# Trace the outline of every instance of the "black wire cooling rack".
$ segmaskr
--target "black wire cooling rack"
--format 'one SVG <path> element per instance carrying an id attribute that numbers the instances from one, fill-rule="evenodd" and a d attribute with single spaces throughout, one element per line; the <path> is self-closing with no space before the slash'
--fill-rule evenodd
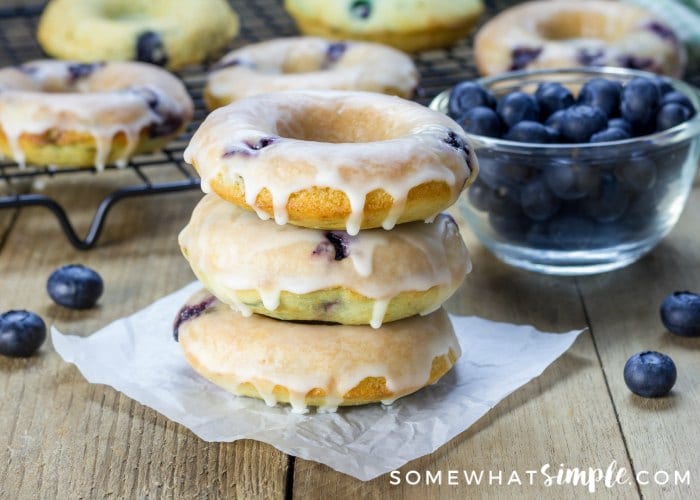
<path id="1" fill-rule="evenodd" d="M 206 65 L 187 69 L 179 73 L 195 103 L 195 116 L 187 130 L 160 153 L 136 157 L 124 168 L 134 173 L 134 183 L 120 187 L 110 193 L 100 202 L 85 237 L 81 237 L 72 224 L 68 213 L 58 201 L 36 190 L 37 181 L 50 182 L 51 178 L 88 172 L 105 177 L 116 171 L 116 167 L 108 167 L 101 172 L 88 168 L 20 167 L 14 163 L 0 160 L 0 209 L 34 206 L 45 207 L 53 213 L 70 243 L 77 248 L 84 250 L 94 247 L 97 243 L 111 208 L 122 199 L 195 189 L 200 186 L 196 173 L 181 158 L 191 135 L 207 114 L 202 99 L 202 90 L 205 83 Z M 0 7 L 0 67 L 19 64 L 35 59 L 46 57 L 36 40 L 36 28 L 44 3 L 26 3 L 13 7 Z M 439 92 L 463 79 L 475 77 L 469 44 L 465 41 L 449 50 L 428 51 L 416 56 L 416 62 L 422 74 L 421 94 L 416 99 L 425 105 Z M 241 29 L 231 48 L 271 38 L 298 34 L 296 27 L 282 7 L 280 0 L 232 0 L 231 3 L 241 19 Z M 156 169 L 159 179 L 167 169 L 168 177 L 176 178 L 165 182 L 153 180 Z"/>

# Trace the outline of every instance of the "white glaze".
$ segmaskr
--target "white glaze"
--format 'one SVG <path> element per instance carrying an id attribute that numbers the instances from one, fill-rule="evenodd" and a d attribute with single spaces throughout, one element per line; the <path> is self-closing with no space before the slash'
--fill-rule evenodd
<path id="1" fill-rule="evenodd" d="M 7 139 L 13 160 L 22 165 L 26 162 L 19 140 L 22 134 L 43 134 L 47 131 L 88 133 L 93 137 L 96 145 L 95 166 L 100 169 L 104 167 L 109 156 L 113 138 L 120 132 L 125 135 L 127 144 L 124 154 L 115 161 L 117 165 L 125 165 L 137 146 L 141 131 L 147 126 L 162 123 L 164 113 L 182 117 L 184 124 L 191 119 L 193 107 L 185 88 L 178 79 L 161 69 L 148 64 L 114 62 L 94 66 L 94 70 L 85 76 L 72 79 L 68 68 L 79 63 L 46 60 L 27 63 L 20 68 L 11 67 L 0 70 L 0 125 Z M 158 113 L 151 109 L 143 94 L 129 90 L 131 88 L 144 88 L 158 97 Z"/>
<path id="2" fill-rule="evenodd" d="M 440 287 L 435 302 L 420 314 L 428 314 L 440 306 L 460 285 L 471 266 L 467 250 L 457 226 L 449 216 L 440 214 L 432 224 L 417 222 L 399 225 L 391 231 L 380 229 L 365 230 L 356 236 L 343 235 L 348 241 L 348 257 L 342 260 L 335 260 L 335 249 L 323 231 L 261 221 L 253 214 L 224 201 L 212 194 L 205 196 L 194 210 L 191 221 L 180 234 L 179 243 L 195 274 L 217 297 L 247 315 L 252 313 L 239 299 L 236 292 L 254 290 L 261 296 L 265 308 L 272 311 L 278 307 L 281 291 L 303 294 L 340 287 L 347 288 L 375 301 L 371 324 L 375 328 L 381 326 L 389 301 L 403 292 L 425 291 L 435 287 Z"/>
<path id="3" fill-rule="evenodd" d="M 418 72 L 409 56 L 400 51 L 380 44 L 365 42 L 342 42 L 347 47 L 335 62 L 329 61 L 326 54 L 330 43 L 336 43 L 321 38 L 309 37 L 291 37 L 272 40 L 250 45 L 229 53 L 219 62 L 220 67 L 235 61 L 236 65 L 214 70 L 208 77 L 206 93 L 219 102 L 230 102 L 259 93 L 285 90 L 306 89 L 364 90 L 373 92 L 392 93 L 410 98 L 418 85 Z"/>
<path id="4" fill-rule="evenodd" d="M 313 325 L 279 321 L 257 315 L 247 318 L 216 301 L 203 315 L 184 322 L 179 329 L 179 339 L 186 357 L 196 371 L 230 391 L 240 394 L 239 386 L 244 383 L 252 384 L 266 403 L 272 405 L 278 402 L 272 390 L 278 384 L 288 389 L 293 412 L 307 412 L 305 397 L 312 389 L 323 389 L 328 395 L 318 411 L 335 411 L 345 394 L 367 377 L 383 377 L 392 397 L 383 401 L 389 403 L 424 386 L 429 381 L 433 360 L 450 352 L 458 357 L 462 352 L 444 308 L 424 317 L 417 316 L 387 324 L 377 330 L 367 326 Z M 206 298 L 207 292 L 200 292 L 187 302 L 194 305 Z"/>
<path id="5" fill-rule="evenodd" d="M 283 225 L 288 219 L 286 207 L 290 194 L 317 186 L 344 191 L 352 209 L 345 227 L 350 234 L 357 234 L 360 228 L 366 195 L 373 190 L 382 189 L 394 198 L 394 207 L 381 226 L 391 229 L 403 210 L 408 193 L 413 187 L 430 181 L 445 182 L 451 187 L 451 204 L 456 200 L 468 178 L 476 175 L 478 164 L 472 148 L 466 153 L 446 143 L 447 133 L 452 133 L 467 145 L 468 140 L 461 127 L 447 116 L 406 100 L 374 93 L 334 91 L 290 91 L 253 96 L 219 109 L 210 114 L 194 135 L 184 154 L 185 160 L 195 166 L 202 179 L 203 189 L 208 192 L 214 178 L 223 184 L 233 184 L 243 179 L 246 201 L 263 219 L 267 216 L 255 205 L 258 194 L 266 187 L 272 195 L 275 221 Z M 256 144 L 261 138 L 275 138 L 275 143 L 256 151 L 246 148 L 245 144 Z M 233 151 L 246 153 L 225 155 Z"/>
<path id="6" fill-rule="evenodd" d="M 685 67 L 686 54 L 683 44 L 676 39 L 662 37 L 650 30 L 648 25 L 662 22 L 651 13 L 638 6 L 616 2 L 593 0 L 582 2 L 562 2 L 550 0 L 524 3 L 507 9 L 483 26 L 475 38 L 475 53 L 480 72 L 490 75 L 506 71 L 511 67 L 513 49 L 521 47 L 542 49 L 537 58 L 527 65 L 526 69 L 539 69 L 581 66 L 579 51 L 586 50 L 591 54 L 600 53 L 591 64 L 597 66 L 625 66 L 620 62 L 626 55 L 649 59 L 658 68 L 657 72 L 681 78 Z M 557 19 L 571 19 L 570 27 L 580 26 L 580 35 L 549 37 L 546 26 L 555 24 Z"/>

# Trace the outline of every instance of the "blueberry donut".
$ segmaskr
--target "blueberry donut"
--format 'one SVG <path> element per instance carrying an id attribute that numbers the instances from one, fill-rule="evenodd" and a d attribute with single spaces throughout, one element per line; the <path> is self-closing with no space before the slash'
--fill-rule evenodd
<path id="1" fill-rule="evenodd" d="M 482 0 L 341 0 L 330 2 L 322 0 L 285 0 L 284 6 L 304 34 L 336 39 L 357 39 L 383 43 L 410 52 L 448 46 L 467 36 L 483 11 Z"/>
<path id="2" fill-rule="evenodd" d="M 260 221 L 256 215 L 210 194 L 202 199 L 195 209 L 190 222 L 179 235 L 179 243 L 195 274 L 214 295 L 246 316 L 257 313 L 283 320 L 325 321 L 347 324 L 369 324 L 376 328 L 385 322 L 434 311 L 456 291 L 471 268 L 468 253 L 456 224 L 450 216 L 441 213 L 430 225 L 420 222 L 403 224 L 390 231 L 380 229 L 366 230 L 353 237 L 343 231 L 329 231 L 277 225 L 272 221 Z"/>
<path id="3" fill-rule="evenodd" d="M 108 163 L 125 164 L 132 155 L 158 150 L 182 131 L 191 119 L 193 111 L 192 101 L 180 80 L 164 70 L 149 64 L 134 62 L 117 62 L 88 64 L 62 61 L 40 60 L 0 70 L 0 153 L 20 164 L 89 167 L 103 168 Z"/>
<path id="4" fill-rule="evenodd" d="M 222 198 L 256 213 L 263 219 L 273 217 L 277 223 L 332 230 L 345 230 L 353 236 L 361 229 L 380 227 L 390 229 L 397 223 L 431 219 L 455 202 L 461 192 L 477 176 L 478 164 L 465 132 L 451 118 L 413 102 L 392 96 L 366 92 L 332 91 L 287 91 L 259 95 L 240 100 L 211 113 L 196 132 L 184 153 L 185 160 L 198 169 L 204 192 L 213 191 Z"/>
<path id="5" fill-rule="evenodd" d="M 225 0 L 51 0 L 45 9 L 40 19 L 38 30 L 38 40 L 43 49 L 53 57 L 88 62 L 111 60 L 127 61 L 136 60 L 176 69 L 218 55 L 238 31 L 238 17 Z"/>
<path id="6" fill-rule="evenodd" d="M 409 98 L 414 95 L 418 82 L 418 71 L 410 58 L 400 51 L 380 44 L 365 42 L 331 42 L 324 39 L 312 37 L 290 37 L 253 44 L 229 53 L 217 64 L 209 75 L 204 95 L 207 106 L 211 109 L 222 106 L 239 99 L 264 92 L 303 89 L 363 90 L 388 94 Z"/>
<path id="7" fill-rule="evenodd" d="M 485 24 L 476 35 L 474 49 L 477 68 L 482 75 L 492 75 L 512 70 L 588 66 L 616 66 L 643 70 L 678 77 L 683 74 L 686 62 L 685 48 L 671 28 L 643 8 L 623 3 L 600 0 L 591 0 L 584 2 L 569 2 L 542 0 L 524 3 L 505 10 Z"/>
<path id="8" fill-rule="evenodd" d="M 388 404 L 435 382 L 448 372 L 462 353 L 447 312 L 442 308 L 426 316 L 418 316 L 390 323 L 377 330 L 368 327 L 284 322 L 258 315 L 246 317 L 222 303 L 204 290 L 189 299 L 176 317 L 174 330 L 187 362 L 202 376 L 234 394 L 262 399 L 270 406 L 280 403 L 290 403 L 293 412 L 303 413 L 316 406 L 319 411 L 335 411 L 338 406 L 360 405 L 378 402 Z"/>

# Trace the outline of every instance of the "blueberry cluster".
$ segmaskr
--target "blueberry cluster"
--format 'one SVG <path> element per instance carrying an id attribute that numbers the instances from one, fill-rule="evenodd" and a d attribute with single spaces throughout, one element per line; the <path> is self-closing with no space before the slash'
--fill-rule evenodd
<path id="1" fill-rule="evenodd" d="M 576 99 L 568 88 L 557 82 L 544 82 L 539 85 L 533 95 L 519 90 L 513 91 L 498 99 L 488 90 L 474 82 L 466 81 L 455 86 L 451 92 L 448 104 L 448 113 L 469 133 L 526 143 L 572 143 L 605 142 L 627 139 L 667 129 L 686 121 L 696 113 L 694 107 L 686 95 L 675 90 L 667 79 L 660 77 L 636 77 L 623 86 L 619 81 L 600 78 L 594 78 L 584 83 Z"/>

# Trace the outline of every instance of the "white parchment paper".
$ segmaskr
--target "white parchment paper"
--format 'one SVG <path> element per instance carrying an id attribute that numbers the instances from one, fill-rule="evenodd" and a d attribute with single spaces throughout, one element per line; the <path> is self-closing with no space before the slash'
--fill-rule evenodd
<path id="1" fill-rule="evenodd" d="M 172 335 L 173 319 L 186 299 L 202 286 L 194 283 L 132 315 L 115 321 L 89 337 L 65 335 L 52 327 L 52 338 L 55 349 L 65 361 L 75 364 L 89 382 L 108 385 L 186 427 L 205 441 L 234 441 L 240 439 L 254 439 L 267 443 L 288 454 L 322 463 L 362 480 L 368 480 L 400 467 L 409 461 L 432 452 L 469 427 L 507 395 L 536 376 L 570 347 L 581 331 L 558 334 L 542 333 L 531 327 L 492 322 L 478 318 L 451 316 L 464 353 L 454 368 L 436 384 L 399 400 L 389 408 L 378 405 L 341 409 L 336 413 L 293 414 L 287 406 L 268 407 L 262 401 L 231 395 L 197 375 L 188 365 Z"/>

